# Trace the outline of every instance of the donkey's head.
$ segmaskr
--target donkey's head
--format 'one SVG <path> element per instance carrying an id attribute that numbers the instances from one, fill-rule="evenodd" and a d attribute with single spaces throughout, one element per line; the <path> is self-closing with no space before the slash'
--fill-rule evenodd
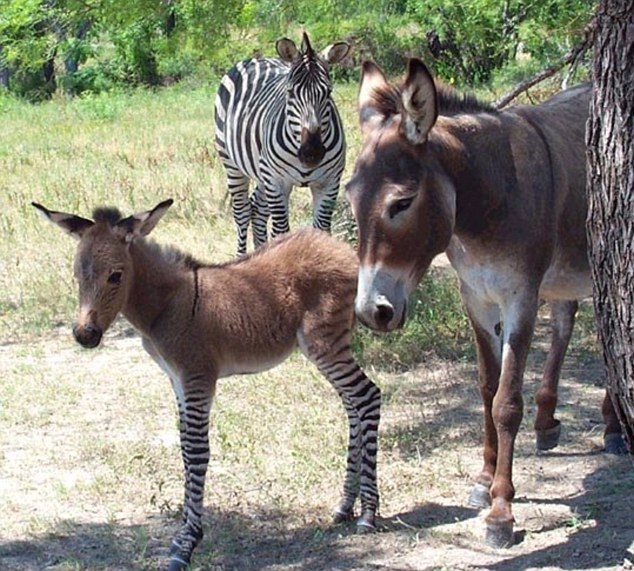
<path id="1" fill-rule="evenodd" d="M 330 45 L 318 55 L 312 48 L 306 33 L 304 33 L 300 50 L 291 39 L 283 38 L 276 42 L 277 51 L 281 59 L 291 65 L 287 80 L 287 99 L 286 108 L 290 129 L 299 144 L 298 158 L 304 167 L 311 168 L 317 167 L 325 155 L 324 138 L 324 131 L 330 123 L 329 108 L 331 101 L 332 83 L 329 74 L 329 65 L 340 62 L 348 53 L 350 46 L 344 42 L 338 42 Z"/>
<path id="2" fill-rule="evenodd" d="M 92 220 L 66 213 L 51 211 L 36 203 L 32 203 L 45 218 L 53 222 L 79 241 L 74 266 L 74 273 L 79 285 L 79 318 L 73 329 L 74 338 L 84 347 L 91 348 L 98 346 L 104 333 L 124 308 L 134 279 L 134 272 L 129 248 L 134 239 L 149 233 L 174 201 L 170 199 L 159 204 L 152 210 L 124 218 L 117 209 L 101 208 L 94 211 Z"/>
<path id="3" fill-rule="evenodd" d="M 455 215 L 455 190 L 439 165 L 427 136 L 438 118 L 436 87 L 428 70 L 420 60 L 412 59 L 408 65 L 407 75 L 401 87 L 390 85 L 381 70 L 370 61 L 363 64 L 359 98 L 359 114 L 363 138 L 363 146 L 350 181 L 346 184 L 346 194 L 357 222 L 360 265 L 356 311 L 360 320 L 371 328 L 387 331 L 401 327 L 405 321 L 408 298 L 435 256 L 447 248 L 453 231 Z"/>

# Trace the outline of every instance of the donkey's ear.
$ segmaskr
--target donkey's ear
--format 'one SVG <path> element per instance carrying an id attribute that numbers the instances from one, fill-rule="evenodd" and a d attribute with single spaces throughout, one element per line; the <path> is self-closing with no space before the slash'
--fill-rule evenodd
<path id="1" fill-rule="evenodd" d="M 151 232 L 173 203 L 173 199 L 169 199 L 160 203 L 151 210 L 133 215 L 118 222 L 114 228 L 116 233 L 120 235 L 126 242 L 131 242 L 135 237 L 146 236 Z"/>
<path id="2" fill-rule="evenodd" d="M 32 202 L 32 206 L 36 208 L 42 217 L 56 224 L 57 225 L 74 238 L 79 240 L 85 231 L 95 224 L 93 221 L 71 214 L 49 210 L 38 203 Z"/>
<path id="3" fill-rule="evenodd" d="M 359 119 L 362 131 L 365 135 L 370 130 L 377 119 L 382 121 L 388 113 L 380 103 L 378 95 L 382 88 L 387 88 L 389 84 L 384 74 L 378 65 L 370 61 L 364 61 L 362 65 L 358 101 L 358 105 Z"/>
<path id="4" fill-rule="evenodd" d="M 433 78 L 424 63 L 415 57 L 408 61 L 408 71 L 402 88 L 401 97 L 404 110 L 404 119 L 402 126 L 405 137 L 413 144 L 420 144 L 425 142 L 432 127 L 436 121 L 438 114 L 437 93 Z"/>
<path id="5" fill-rule="evenodd" d="M 276 49 L 279 56 L 282 60 L 288 63 L 293 63 L 299 56 L 299 52 L 294 42 L 287 38 L 282 38 L 277 40 L 276 45 Z"/>
<path id="6" fill-rule="evenodd" d="M 341 62 L 346 56 L 350 50 L 350 45 L 346 42 L 337 42 L 326 47 L 320 54 L 320 58 L 327 62 L 329 64 L 335 64 Z"/>

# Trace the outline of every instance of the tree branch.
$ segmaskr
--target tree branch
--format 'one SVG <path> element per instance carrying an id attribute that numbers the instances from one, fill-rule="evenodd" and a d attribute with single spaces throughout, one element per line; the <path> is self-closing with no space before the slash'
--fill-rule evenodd
<path id="1" fill-rule="evenodd" d="M 594 27 L 594 20 L 585 28 L 582 40 L 565 55 L 558 63 L 539 72 L 530 78 L 521 82 L 493 103 L 494 107 L 500 109 L 506 106 L 519 95 L 540 82 L 554 75 L 565 66 L 569 64 L 577 65 L 576 63 L 592 44 L 595 25 Z"/>

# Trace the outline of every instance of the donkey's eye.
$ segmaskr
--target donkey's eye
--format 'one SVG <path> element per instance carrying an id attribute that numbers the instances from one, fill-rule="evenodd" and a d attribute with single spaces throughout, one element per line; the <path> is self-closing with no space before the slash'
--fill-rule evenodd
<path id="1" fill-rule="evenodd" d="M 109 276 L 107 281 L 111 284 L 116 285 L 120 284 L 122 276 L 122 272 L 120 271 L 113 271 Z"/>
<path id="2" fill-rule="evenodd" d="M 395 201 L 389 206 L 388 213 L 390 219 L 392 219 L 398 214 L 406 210 L 410 207 L 414 200 L 414 196 L 405 198 L 399 199 Z"/>

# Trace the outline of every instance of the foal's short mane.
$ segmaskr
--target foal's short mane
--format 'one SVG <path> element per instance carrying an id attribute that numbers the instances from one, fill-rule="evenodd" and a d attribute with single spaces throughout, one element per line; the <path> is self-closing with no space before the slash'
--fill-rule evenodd
<path id="1" fill-rule="evenodd" d="M 437 92 L 439 109 L 439 114 L 444 115 L 452 115 L 466 113 L 477 113 L 481 112 L 492 113 L 498 113 L 497 109 L 488 103 L 480 100 L 470 93 L 460 93 L 455 89 L 437 81 L 435 83 Z M 374 106 L 387 114 L 397 114 L 402 112 L 402 104 L 401 99 L 402 87 L 398 87 L 387 84 L 373 90 L 372 97 Z"/>
<path id="2" fill-rule="evenodd" d="M 105 222 L 112 226 L 113 226 L 122 219 L 122 215 L 120 211 L 116 208 L 112 207 L 99 207 L 93 210 L 92 217 L 95 222 Z"/>

